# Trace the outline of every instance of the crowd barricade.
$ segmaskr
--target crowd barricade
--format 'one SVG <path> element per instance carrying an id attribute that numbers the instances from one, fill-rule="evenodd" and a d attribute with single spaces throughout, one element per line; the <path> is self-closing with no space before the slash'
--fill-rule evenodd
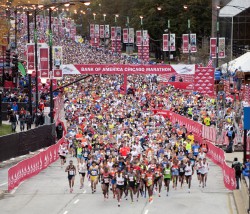
<path id="1" fill-rule="evenodd" d="M 236 187 L 235 170 L 229 166 L 227 164 L 225 160 L 225 152 L 220 148 L 216 146 L 212 143 L 208 141 L 207 142 L 208 148 L 207 157 L 213 161 L 216 165 L 220 166 L 223 172 L 223 178 L 225 187 L 230 190 L 234 190 Z"/>
<path id="2" fill-rule="evenodd" d="M 210 159 L 223 170 L 223 179 L 225 187 L 230 190 L 234 190 L 236 188 L 235 171 L 235 170 L 226 164 L 225 157 L 225 152 L 220 148 L 214 145 L 217 141 L 216 136 L 216 129 L 213 127 L 208 127 L 185 117 L 172 112 L 168 112 L 167 114 L 163 114 L 167 110 L 159 110 L 155 109 L 153 110 L 154 114 L 164 115 L 168 115 L 172 123 L 178 122 L 181 125 L 185 125 L 188 131 L 193 132 L 195 136 L 195 139 L 199 141 L 200 143 L 202 142 L 206 142 L 208 146 L 208 150 L 207 157 Z M 223 143 L 227 141 L 227 137 L 225 137 L 226 132 L 223 132 L 222 135 L 224 139 Z"/>
<path id="3" fill-rule="evenodd" d="M 8 190 L 9 192 L 19 185 L 22 182 L 36 175 L 51 164 L 56 161 L 59 157 L 58 153 L 60 145 L 61 144 L 65 141 L 64 137 L 61 139 L 55 144 L 45 149 L 44 151 L 40 152 L 32 157 L 26 159 L 18 163 L 12 167 L 8 170 Z M 64 103 L 62 97 L 58 96 L 54 101 L 54 107 L 55 111 L 54 114 L 55 124 L 62 123 L 64 130 L 64 134 L 66 134 L 66 130 L 65 125 L 61 119 L 63 115 L 63 111 Z"/>

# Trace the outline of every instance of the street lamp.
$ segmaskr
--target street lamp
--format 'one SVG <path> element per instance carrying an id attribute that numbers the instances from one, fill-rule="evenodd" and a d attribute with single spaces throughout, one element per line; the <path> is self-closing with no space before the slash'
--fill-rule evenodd
<path id="1" fill-rule="evenodd" d="M 106 14 L 103 14 L 104 28 L 104 50 L 106 50 L 106 37 L 105 26 L 106 18 Z"/>
<path id="2" fill-rule="evenodd" d="M 31 75 L 33 71 L 31 70 L 27 70 L 28 78 L 29 83 L 28 86 L 29 93 L 28 94 L 29 104 L 28 109 L 31 115 L 32 115 L 32 111 L 33 113 L 32 108 L 32 86 L 31 79 Z"/>

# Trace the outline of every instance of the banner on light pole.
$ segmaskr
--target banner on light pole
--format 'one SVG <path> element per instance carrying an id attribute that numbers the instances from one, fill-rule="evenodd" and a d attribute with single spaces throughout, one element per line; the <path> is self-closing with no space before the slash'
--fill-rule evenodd
<path id="1" fill-rule="evenodd" d="M 183 34 L 182 37 L 182 47 L 183 53 L 189 53 L 189 35 L 187 34 Z"/>
<path id="2" fill-rule="evenodd" d="M 128 38 L 129 36 L 128 40 L 130 40 L 127 42 L 131 43 L 134 43 L 134 38 L 135 34 L 134 36 L 135 32 L 134 34 L 134 28 L 129 28 L 129 34 Z"/>
<path id="3" fill-rule="evenodd" d="M 191 52 L 193 53 L 197 52 L 197 47 L 196 34 L 190 34 L 190 44 Z"/>
<path id="4" fill-rule="evenodd" d="M 219 58 L 225 58 L 225 38 L 224 37 L 220 37 L 219 40 L 218 55 Z"/>
<path id="5" fill-rule="evenodd" d="M 215 38 L 210 38 L 210 55 L 212 58 L 216 58 L 216 54 L 217 50 L 216 52 L 217 46 L 217 39 Z"/>
<path id="6" fill-rule="evenodd" d="M 169 51 L 169 43 L 168 45 L 169 41 L 169 35 L 167 34 L 163 34 L 163 51 Z"/>
<path id="7" fill-rule="evenodd" d="M 128 28 L 124 28 L 123 31 L 123 43 L 128 43 L 128 30 L 129 32 Z"/>
<path id="8" fill-rule="evenodd" d="M 169 39 L 170 45 L 170 51 L 175 51 L 176 49 L 175 38 L 175 34 L 170 34 L 170 41 Z"/>

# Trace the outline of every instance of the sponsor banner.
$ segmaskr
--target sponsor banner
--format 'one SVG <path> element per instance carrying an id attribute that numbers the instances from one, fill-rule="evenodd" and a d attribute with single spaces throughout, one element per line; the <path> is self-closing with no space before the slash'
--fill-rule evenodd
<path id="1" fill-rule="evenodd" d="M 216 48 L 217 40 L 216 38 L 210 38 L 210 55 L 212 58 L 216 58 L 216 53 L 217 51 L 216 52 L 217 46 Z"/>
<path id="2" fill-rule="evenodd" d="M 230 190 L 234 190 L 236 187 L 235 170 L 226 164 L 225 159 L 225 153 L 221 148 L 217 147 L 210 142 L 207 142 L 208 148 L 208 150 L 207 157 L 211 159 L 214 163 L 222 168 L 223 174 L 223 179 L 225 187 Z"/>
<path id="3" fill-rule="evenodd" d="M 196 38 L 196 34 L 190 34 L 190 45 L 191 51 L 192 53 L 197 52 L 197 45 Z"/>
<path id="4" fill-rule="evenodd" d="M 74 75 L 75 74 L 165 74 L 174 73 L 182 75 L 194 75 L 195 73 L 195 65 L 177 64 L 179 65 L 144 65 L 122 64 L 78 64 L 74 65 L 72 64 L 68 64 L 66 65 L 62 65 L 61 68 L 63 72 L 63 75 L 70 74 Z"/>
<path id="5" fill-rule="evenodd" d="M 143 30 L 143 35 L 142 36 L 143 42 L 142 40 L 143 46 L 147 46 L 145 47 L 149 46 L 149 39 L 148 30 Z"/>
<path id="6" fill-rule="evenodd" d="M 63 55 L 62 46 L 54 46 L 52 47 L 53 63 L 53 67 L 56 68 L 60 68 L 60 67 L 62 64 L 63 59 Z"/>
<path id="7" fill-rule="evenodd" d="M 115 40 L 116 34 L 116 32 L 115 27 L 111 27 L 111 40 Z"/>
<path id="8" fill-rule="evenodd" d="M 213 97 L 214 95 L 214 69 L 209 67 L 198 67 L 196 70 L 195 74 L 194 83 L 194 91 L 199 92 L 203 94 L 206 94 Z"/>
<path id="9" fill-rule="evenodd" d="M 129 32 L 128 28 L 124 28 L 123 31 L 123 43 L 128 43 L 128 30 Z"/>
<path id="10" fill-rule="evenodd" d="M 105 25 L 105 38 L 109 38 L 110 36 L 110 34 L 109 25 Z"/>
<path id="11" fill-rule="evenodd" d="M 100 37 L 99 26 L 98 24 L 95 24 L 95 28 L 94 35 L 95 38 L 99 38 Z"/>
<path id="12" fill-rule="evenodd" d="M 168 44 L 169 46 L 168 42 L 169 38 L 168 39 L 168 34 L 163 34 L 163 51 L 169 51 L 169 47 Z"/>
<path id="13" fill-rule="evenodd" d="M 218 57 L 221 58 L 225 58 L 225 39 L 226 38 L 222 37 L 220 39 L 219 37 L 219 42 L 218 53 Z"/>
<path id="14" fill-rule="evenodd" d="M 129 43 L 134 43 L 134 38 L 135 34 L 134 36 L 135 32 L 134 34 L 134 28 L 129 28 L 128 42 Z"/>
<path id="15" fill-rule="evenodd" d="M 170 118 L 170 111 L 168 110 L 154 109 L 152 110 L 154 114 L 160 115 L 164 117 L 165 118 Z"/>
<path id="16" fill-rule="evenodd" d="M 90 24 L 90 38 L 93 38 L 94 36 L 95 31 L 95 27 L 94 24 Z"/>
<path id="17" fill-rule="evenodd" d="M 170 34 L 169 44 L 170 42 L 169 46 L 170 44 L 170 51 L 175 51 L 176 49 L 175 38 L 175 34 Z"/>
<path id="18" fill-rule="evenodd" d="M 120 55 L 121 51 L 121 41 L 117 41 L 119 40 L 115 41 L 112 41 L 112 51 L 115 53 L 119 53 Z"/>
<path id="19" fill-rule="evenodd" d="M 34 70 L 35 68 L 35 55 L 34 51 L 35 47 L 34 44 L 27 44 L 27 69 L 30 70 Z"/>
<path id="20" fill-rule="evenodd" d="M 143 33 L 139 30 L 140 31 L 136 31 L 136 45 L 138 46 L 142 46 L 142 42 L 141 33 Z"/>
<path id="21" fill-rule="evenodd" d="M 39 48 L 39 57 L 40 55 L 39 59 L 40 69 L 41 73 L 40 74 L 41 78 L 49 78 L 49 48 L 47 47 L 43 47 Z"/>
<path id="22" fill-rule="evenodd" d="M 182 45 L 183 53 L 189 53 L 189 35 L 188 34 L 183 34 L 182 37 L 183 42 L 182 40 L 183 44 Z"/>
<path id="23" fill-rule="evenodd" d="M 192 131 L 194 135 L 198 136 L 196 137 L 201 137 L 202 135 L 202 131 L 203 125 L 187 118 L 175 113 L 171 112 L 170 114 L 170 118 L 172 123 L 178 122 L 181 125 L 179 126 L 185 125 L 185 127 L 186 127 L 188 131 Z"/>
<path id="24" fill-rule="evenodd" d="M 9 192 L 19 185 L 22 181 L 26 180 L 36 175 L 44 169 L 48 167 L 51 163 L 55 162 L 58 158 L 58 153 L 60 145 L 60 144 L 64 142 L 64 138 L 60 140 L 59 139 L 58 143 L 47 148 L 47 149 L 32 157 L 24 160 L 12 167 L 8 170 L 8 190 Z"/>
<path id="25" fill-rule="evenodd" d="M 103 40 L 104 36 L 104 25 L 100 25 L 100 38 L 102 38 Z"/>

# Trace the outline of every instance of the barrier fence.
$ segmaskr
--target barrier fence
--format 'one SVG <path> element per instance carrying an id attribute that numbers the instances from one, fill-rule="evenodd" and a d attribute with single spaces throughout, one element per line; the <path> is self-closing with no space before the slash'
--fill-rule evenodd
<path id="1" fill-rule="evenodd" d="M 8 170 L 8 190 L 9 192 L 19 185 L 19 184 L 25 180 L 30 178 L 36 175 L 44 169 L 48 167 L 51 163 L 55 162 L 58 158 L 59 157 L 58 152 L 60 146 L 64 141 L 64 137 L 61 139 L 55 144 L 55 137 L 53 140 L 53 144 L 55 145 L 51 145 L 43 151 L 35 155 L 20 162 Z M 55 111 L 54 114 L 55 124 L 62 123 L 64 130 L 64 134 L 66 133 L 66 129 L 64 123 L 61 119 L 63 115 L 63 111 L 64 103 L 62 98 L 61 97 L 57 97 L 54 101 L 54 107 Z M 43 133 L 43 136 L 39 137 L 38 135 L 34 135 L 35 139 L 39 138 L 43 140 L 44 140 L 44 136 L 45 136 L 49 133 Z M 55 133 L 55 130 L 52 132 Z"/>
<path id="2" fill-rule="evenodd" d="M 199 123 L 182 116 L 167 110 L 163 110 L 155 109 L 153 110 L 154 114 L 158 114 L 169 118 L 172 123 L 178 122 L 181 125 L 185 125 L 188 131 L 192 131 L 195 136 L 195 140 L 196 139 L 201 142 L 206 142 L 208 146 L 207 158 L 208 157 L 209 158 L 217 165 L 222 168 L 223 174 L 223 179 L 225 187 L 230 190 L 234 190 L 236 188 L 235 171 L 235 170 L 226 164 L 225 157 L 225 152 L 220 148 L 214 145 L 217 141 L 216 136 L 216 129 L 212 127 L 208 127 Z M 225 135 L 224 138 L 226 138 Z M 226 142 L 225 139 L 224 142 Z"/>

